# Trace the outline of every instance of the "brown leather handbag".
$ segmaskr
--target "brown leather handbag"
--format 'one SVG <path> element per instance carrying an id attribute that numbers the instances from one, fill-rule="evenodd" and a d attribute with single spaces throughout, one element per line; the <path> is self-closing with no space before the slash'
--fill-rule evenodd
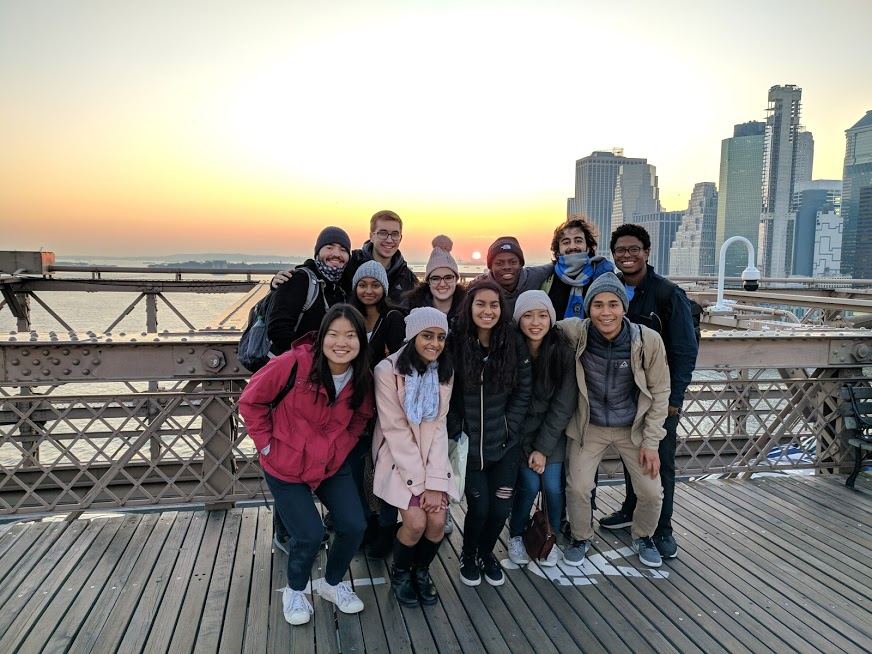
<path id="1" fill-rule="evenodd" d="M 556 535 L 551 526 L 548 516 L 544 487 L 541 491 L 536 510 L 529 519 L 522 536 L 525 549 L 532 560 L 546 559 L 556 543 Z"/>

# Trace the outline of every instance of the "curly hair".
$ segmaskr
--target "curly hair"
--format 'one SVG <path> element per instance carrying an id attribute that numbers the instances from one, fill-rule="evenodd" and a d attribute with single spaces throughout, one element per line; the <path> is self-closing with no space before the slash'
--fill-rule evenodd
<path id="1" fill-rule="evenodd" d="M 597 244 L 596 229 L 583 214 L 574 214 L 555 228 L 551 244 L 551 249 L 555 261 L 559 255 L 559 243 L 565 230 L 576 228 L 581 229 L 584 235 L 587 247 L 588 256 L 593 257 L 596 253 Z"/>
<path id="2" fill-rule="evenodd" d="M 610 242 L 610 251 L 613 252 L 617 241 L 621 236 L 636 237 L 642 244 L 644 250 L 650 250 L 651 246 L 651 241 L 650 236 L 646 229 L 640 225 L 627 223 L 621 225 L 612 232 Z"/>
<path id="3" fill-rule="evenodd" d="M 501 287 L 490 279 L 482 279 L 473 282 L 469 285 L 459 313 L 456 332 L 452 336 L 454 361 L 463 378 L 463 382 L 469 386 L 479 386 L 485 378 L 497 386 L 508 388 L 514 387 L 516 380 L 517 356 L 515 345 L 515 331 L 513 322 L 506 309 L 505 300 Z M 478 337 L 478 329 L 472 318 L 472 307 L 477 295 L 484 290 L 490 290 L 496 293 L 499 299 L 500 315 L 496 323 L 491 329 L 490 341 L 486 361 Z"/>

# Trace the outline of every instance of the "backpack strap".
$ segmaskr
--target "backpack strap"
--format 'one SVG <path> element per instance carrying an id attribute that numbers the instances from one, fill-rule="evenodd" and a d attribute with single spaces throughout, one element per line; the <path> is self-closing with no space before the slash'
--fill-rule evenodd
<path id="1" fill-rule="evenodd" d="M 293 332 L 296 334 L 302 321 L 304 315 L 314 304 L 320 294 L 323 298 L 325 310 L 329 309 L 324 288 L 325 282 L 317 277 L 313 271 L 308 268 L 300 266 L 297 270 L 302 270 L 306 275 L 308 280 L 307 295 L 302 308 L 298 316 Z"/>
<path id="2" fill-rule="evenodd" d="M 276 396 L 269 404 L 271 409 L 275 409 L 293 388 L 295 384 L 298 366 L 298 363 L 295 361 L 292 367 L 288 380 L 284 386 Z"/>

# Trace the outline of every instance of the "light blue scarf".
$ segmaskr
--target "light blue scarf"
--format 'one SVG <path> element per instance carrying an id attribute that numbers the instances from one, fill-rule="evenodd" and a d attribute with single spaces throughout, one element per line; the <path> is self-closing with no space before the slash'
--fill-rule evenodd
<path id="1" fill-rule="evenodd" d="M 554 267 L 555 273 L 559 279 L 571 287 L 569 298 L 563 318 L 577 317 L 585 318 L 584 310 L 583 295 L 586 285 L 604 272 L 614 270 L 612 264 L 598 255 L 592 258 L 585 252 L 559 256 Z"/>
<path id="2" fill-rule="evenodd" d="M 414 368 L 411 374 L 405 375 L 405 389 L 404 408 L 408 421 L 414 425 L 419 425 L 424 421 L 432 421 L 438 416 L 440 395 L 437 361 L 428 365 L 424 373 L 420 375 Z"/>

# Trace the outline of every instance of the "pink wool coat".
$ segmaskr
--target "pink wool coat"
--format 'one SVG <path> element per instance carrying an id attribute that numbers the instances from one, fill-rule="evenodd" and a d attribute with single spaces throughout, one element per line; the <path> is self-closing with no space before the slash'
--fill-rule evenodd
<path id="1" fill-rule="evenodd" d="M 374 370 L 377 419 L 373 437 L 374 483 L 374 494 L 390 504 L 405 510 L 413 496 L 422 494 L 426 490 L 444 491 L 454 500 L 461 499 L 453 476 L 448 456 L 448 438 L 446 422 L 453 380 L 440 385 L 440 404 L 437 418 L 432 421 L 425 421 L 416 426 L 408 422 L 403 406 L 405 391 L 405 377 L 395 369 L 399 351 L 380 362 Z"/>

